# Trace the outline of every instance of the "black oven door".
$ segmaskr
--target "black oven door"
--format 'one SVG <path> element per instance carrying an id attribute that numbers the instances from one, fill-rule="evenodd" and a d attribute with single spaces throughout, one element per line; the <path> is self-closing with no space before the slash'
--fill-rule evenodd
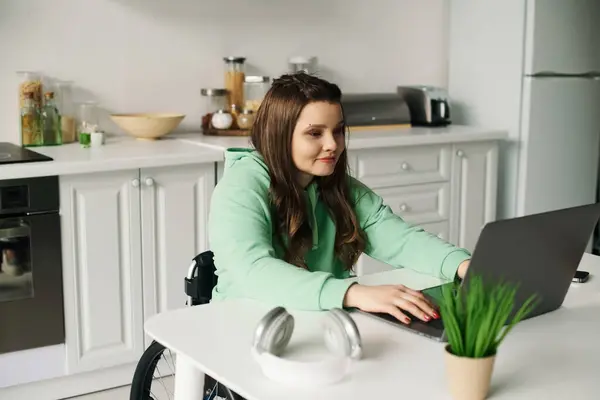
<path id="1" fill-rule="evenodd" d="M 0 218 L 0 354 L 4 353 L 64 343 L 65 334 L 64 321 L 61 242 L 60 217 L 57 211 L 23 216 L 4 216 Z"/>

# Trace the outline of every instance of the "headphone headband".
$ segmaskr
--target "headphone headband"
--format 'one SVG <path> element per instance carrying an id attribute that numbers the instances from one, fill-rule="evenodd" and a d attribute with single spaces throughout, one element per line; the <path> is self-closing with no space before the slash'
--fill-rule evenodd
<path id="1" fill-rule="evenodd" d="M 254 357 L 261 367 L 264 374 L 270 379 L 287 384 L 307 385 L 321 385 L 333 383 L 342 379 L 348 372 L 353 360 L 358 360 L 362 355 L 362 346 L 360 334 L 357 325 L 347 312 L 338 308 L 326 311 L 324 321 L 324 340 L 332 356 L 315 362 L 303 362 L 290 360 L 280 357 L 289 343 L 294 329 L 294 318 L 284 307 L 276 307 L 271 310 L 261 319 L 256 327 L 251 351 Z"/>

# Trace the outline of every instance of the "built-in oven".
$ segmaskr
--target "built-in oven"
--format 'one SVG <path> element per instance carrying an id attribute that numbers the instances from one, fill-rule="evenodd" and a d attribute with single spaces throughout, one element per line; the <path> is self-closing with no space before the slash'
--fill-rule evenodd
<path id="1" fill-rule="evenodd" d="M 65 339 L 62 272 L 61 235 L 59 208 L 59 185 L 57 176 L 18 179 L 0 180 L 0 350 L 0 354 L 64 343 Z"/>

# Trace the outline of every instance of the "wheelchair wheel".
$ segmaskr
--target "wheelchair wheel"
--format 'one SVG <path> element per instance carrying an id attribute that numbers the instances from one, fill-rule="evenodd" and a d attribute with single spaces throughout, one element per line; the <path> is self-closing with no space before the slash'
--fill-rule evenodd
<path id="1" fill-rule="evenodd" d="M 166 393 L 167 399 L 171 399 L 175 397 L 171 388 L 170 390 L 162 380 L 161 371 L 158 371 L 157 366 L 166 350 L 170 354 L 169 350 L 159 343 L 154 340 L 149 347 L 145 350 L 136 367 L 132 382 L 130 394 L 130 400 L 158 400 L 163 398 L 154 392 Z M 166 363 L 171 369 L 170 374 L 174 376 L 175 370 L 172 360 L 164 359 Z M 161 381 L 154 391 L 152 387 L 155 379 Z M 160 373 L 155 378 L 155 372 Z"/>
<path id="2" fill-rule="evenodd" d="M 175 368 L 171 352 L 160 343 L 153 341 L 149 347 L 145 350 L 136 367 L 131 385 L 130 400 L 154 400 L 173 399 L 174 395 L 173 390 L 163 381 L 163 377 L 157 367 L 160 361 L 164 359 L 168 367 L 168 375 L 175 375 Z M 220 384 L 215 380 L 209 376 L 205 376 L 205 386 L 208 385 L 205 398 L 213 400 L 218 396 L 222 399 L 229 400 L 244 400 L 242 397 L 225 386 Z M 168 356 L 163 353 L 167 352 Z"/>

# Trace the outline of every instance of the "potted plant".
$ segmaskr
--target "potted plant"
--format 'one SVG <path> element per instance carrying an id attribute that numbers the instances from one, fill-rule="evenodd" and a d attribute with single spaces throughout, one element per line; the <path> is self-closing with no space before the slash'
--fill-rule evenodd
<path id="1" fill-rule="evenodd" d="M 486 285 L 480 276 L 471 276 L 462 288 L 456 285 L 444 285 L 443 290 L 444 300 L 440 307 L 440 313 L 445 327 L 448 343 L 445 348 L 446 373 L 451 396 L 457 400 L 484 400 L 488 393 L 495 360 L 499 346 L 513 327 L 529 314 L 536 305 L 536 296 L 530 296 L 514 314 L 512 320 L 508 321 L 514 307 L 517 286 L 506 283 L 497 283 L 493 285 Z"/>

